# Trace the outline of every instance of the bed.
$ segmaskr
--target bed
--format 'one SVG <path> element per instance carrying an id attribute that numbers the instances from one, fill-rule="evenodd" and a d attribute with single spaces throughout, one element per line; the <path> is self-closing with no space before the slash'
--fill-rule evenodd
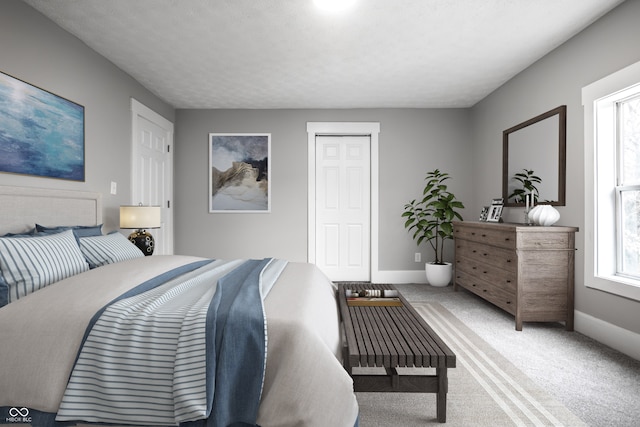
<path id="1" fill-rule="evenodd" d="M 138 425 L 166 425 L 357 426 L 358 410 L 351 379 L 342 366 L 340 327 L 334 286 L 314 265 L 280 260 L 213 260 L 189 256 L 138 256 L 129 242 L 120 233 L 102 234 L 102 205 L 99 193 L 0 186 L 0 313 L 0 422 L 38 425 L 109 424 Z M 28 275 L 38 270 L 35 280 Z"/>

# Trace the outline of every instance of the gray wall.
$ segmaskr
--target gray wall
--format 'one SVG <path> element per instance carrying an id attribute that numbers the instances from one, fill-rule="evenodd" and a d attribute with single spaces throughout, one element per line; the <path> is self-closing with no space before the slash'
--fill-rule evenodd
<path id="1" fill-rule="evenodd" d="M 224 258 L 273 256 L 298 261 L 307 261 L 307 122 L 380 122 L 379 147 L 379 229 L 380 237 L 379 264 L 381 270 L 420 270 L 423 265 L 414 263 L 414 252 L 422 252 L 424 261 L 432 258 L 431 250 L 424 245 L 418 249 L 403 227 L 402 210 L 405 203 L 421 195 L 426 172 L 437 167 L 451 174 L 450 189 L 464 202 L 472 198 L 472 174 L 471 139 L 469 131 L 469 111 L 465 109 L 373 109 L 369 110 L 178 110 L 176 114 L 175 187 L 176 253 Z M 234 133 L 264 132 L 272 134 L 272 210 L 270 214 L 248 214 L 208 213 L 208 136 L 209 132 Z"/>
<path id="2" fill-rule="evenodd" d="M 70 34 L 56 25 L 26 4 L 18 0 L 3 0 L 0 4 L 0 71 L 85 106 L 85 182 L 78 182 L 0 173 L 0 185 L 12 185 L 102 192 L 103 197 L 105 229 L 113 230 L 118 228 L 118 205 L 130 203 L 130 156 L 131 126 L 130 97 L 134 98 L 171 120 L 175 119 L 173 108 L 156 97 L 125 73 Z M 118 195 L 110 195 L 110 181 L 118 182 Z"/>
<path id="3" fill-rule="evenodd" d="M 640 334 L 640 303 L 588 288 L 584 286 L 585 229 L 584 224 L 584 166 L 583 109 L 581 103 L 581 88 L 603 77 L 640 60 L 640 50 L 637 45 L 640 40 L 640 1 L 632 0 L 624 3 L 581 33 L 521 73 L 471 109 L 472 131 L 474 138 L 475 189 L 479 197 L 469 207 L 473 211 L 479 211 L 483 203 L 501 191 L 501 163 L 502 155 L 501 134 L 503 130 L 560 105 L 567 104 L 567 183 L 566 206 L 557 208 L 561 215 L 559 225 L 578 226 L 576 261 L 576 310 Z M 516 221 L 521 221 L 523 209 L 508 208 L 507 216 Z"/>
<path id="4" fill-rule="evenodd" d="M 640 1 L 630 0 L 519 75 L 470 110 L 342 110 L 208 111 L 174 110 L 98 54 L 19 0 L 0 1 L 0 70 L 86 106 L 86 182 L 80 183 L 0 173 L 0 184 L 103 192 L 107 230 L 117 228 L 117 206 L 129 202 L 130 186 L 130 96 L 176 123 L 175 184 L 176 252 L 228 258 L 274 256 L 297 260 L 306 260 L 307 121 L 380 121 L 380 267 L 384 270 L 417 270 L 422 267 L 412 262 L 416 248 L 399 220 L 403 204 L 420 193 L 425 172 L 437 167 L 452 174 L 451 188 L 467 206 L 464 219 L 475 219 L 482 205 L 501 193 L 501 131 L 560 104 L 568 104 L 568 125 L 567 206 L 560 208 L 562 224 L 578 226 L 576 262 L 576 308 L 582 312 L 640 334 L 640 303 L 584 288 L 584 174 L 581 87 L 639 60 Z M 272 132 L 273 208 L 271 215 L 216 215 L 207 213 L 207 134 L 211 132 Z M 111 180 L 119 182 L 118 196 L 108 195 Z M 506 216 L 519 220 L 521 211 L 510 209 Z M 428 259 L 428 250 L 422 248 L 423 259 Z"/>

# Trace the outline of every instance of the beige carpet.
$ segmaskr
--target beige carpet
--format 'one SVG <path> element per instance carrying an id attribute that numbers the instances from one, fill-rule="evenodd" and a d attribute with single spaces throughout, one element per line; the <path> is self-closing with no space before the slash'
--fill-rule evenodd
<path id="1" fill-rule="evenodd" d="M 412 303 L 415 308 L 450 347 L 457 356 L 457 367 L 449 370 L 449 388 L 447 406 L 447 426 L 586 426 L 583 422 L 539 387 L 440 304 L 436 303 Z M 435 394 L 384 393 L 357 393 L 360 410 L 360 427 L 441 425 L 436 420 Z"/>

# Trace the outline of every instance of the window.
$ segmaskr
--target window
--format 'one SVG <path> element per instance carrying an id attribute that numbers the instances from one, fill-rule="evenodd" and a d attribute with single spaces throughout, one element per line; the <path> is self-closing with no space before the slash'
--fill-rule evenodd
<path id="1" fill-rule="evenodd" d="M 583 100 L 585 115 L 585 224 L 587 229 L 585 244 L 585 285 L 640 301 L 640 62 L 583 88 Z"/>
<path id="2" fill-rule="evenodd" d="M 619 226 L 617 232 L 618 245 L 617 256 L 618 262 L 617 271 L 620 275 L 640 280 L 640 87 L 637 87 L 631 99 L 625 99 L 617 102 L 616 115 L 618 128 L 617 139 L 619 148 L 618 161 L 619 176 L 616 189 L 617 197 L 616 211 L 619 218 Z"/>

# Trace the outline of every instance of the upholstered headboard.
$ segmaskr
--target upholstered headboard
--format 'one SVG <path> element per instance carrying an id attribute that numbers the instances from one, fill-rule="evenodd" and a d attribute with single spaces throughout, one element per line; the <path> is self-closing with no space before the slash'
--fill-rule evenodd
<path id="1" fill-rule="evenodd" d="M 22 232 L 34 227 L 35 222 L 46 226 L 69 225 L 96 225 L 102 223 L 102 202 L 100 193 L 12 186 L 0 186 L 0 235 L 10 232 Z"/>

